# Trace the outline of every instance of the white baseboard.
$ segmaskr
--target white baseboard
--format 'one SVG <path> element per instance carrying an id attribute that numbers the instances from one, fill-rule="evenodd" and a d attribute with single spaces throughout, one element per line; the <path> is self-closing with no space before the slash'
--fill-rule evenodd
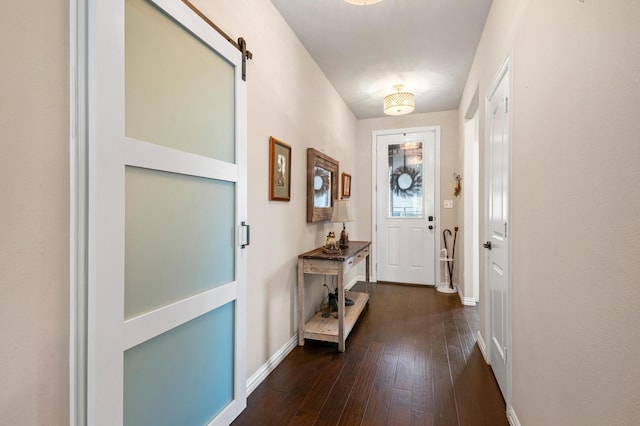
<path id="1" fill-rule="evenodd" d="M 464 280 L 462 287 L 459 282 L 458 284 L 454 283 L 454 288 L 455 286 L 458 290 L 458 294 L 461 302 L 464 306 L 476 306 L 477 304 L 475 298 L 471 297 L 466 297 L 463 295 L 464 291 Z"/>
<path id="2" fill-rule="evenodd" d="M 268 361 L 257 370 L 247 381 L 247 390 L 246 392 L 247 398 L 264 380 L 298 344 L 298 333 L 295 333 L 286 344 L 270 357 Z"/>
<path id="3" fill-rule="evenodd" d="M 247 398 L 264 380 L 298 344 L 298 333 L 296 333 L 288 342 L 269 358 L 269 360 L 256 371 L 251 377 L 247 379 Z M 351 289 L 357 282 L 366 280 L 366 276 L 356 276 L 345 285 L 345 289 Z"/>
<path id="4" fill-rule="evenodd" d="M 512 406 L 509 406 L 507 412 L 507 418 L 511 426 L 521 426 L 521 425 Z"/>
<path id="5" fill-rule="evenodd" d="M 366 280 L 366 277 L 364 276 L 356 276 L 351 280 L 344 286 L 346 290 L 350 290 L 357 282 Z"/>
<path id="6" fill-rule="evenodd" d="M 480 350 L 486 363 L 490 364 L 487 353 L 486 343 L 485 342 L 480 331 L 478 331 L 477 334 L 477 342 Z"/>
<path id="7" fill-rule="evenodd" d="M 510 425 L 511 426 L 522 426 L 514 410 L 513 406 L 509 405 L 506 412 L 507 419 Z M 486 363 L 490 365 L 489 359 L 487 355 L 487 351 L 486 344 L 484 340 L 480 331 L 477 331 L 477 342 L 480 350 Z"/>
<path id="8" fill-rule="evenodd" d="M 463 297 L 459 290 L 458 293 L 460 297 L 461 303 L 466 306 L 476 306 L 477 304 L 474 297 Z"/>

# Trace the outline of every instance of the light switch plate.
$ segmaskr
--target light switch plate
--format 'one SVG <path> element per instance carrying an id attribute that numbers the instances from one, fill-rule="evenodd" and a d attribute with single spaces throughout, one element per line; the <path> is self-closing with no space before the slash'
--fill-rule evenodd
<path id="1" fill-rule="evenodd" d="M 444 200 L 444 208 L 449 209 L 453 208 L 453 200 Z"/>

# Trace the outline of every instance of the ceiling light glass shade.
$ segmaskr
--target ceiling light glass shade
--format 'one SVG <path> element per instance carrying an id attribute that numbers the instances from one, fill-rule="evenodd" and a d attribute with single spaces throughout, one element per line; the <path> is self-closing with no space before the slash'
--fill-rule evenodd
<path id="1" fill-rule="evenodd" d="M 384 97 L 384 113 L 390 115 L 403 115 L 412 112 L 415 108 L 415 98 L 414 94 L 407 92 L 402 92 L 404 85 L 397 85 L 393 88 L 397 91 Z"/>
<path id="2" fill-rule="evenodd" d="M 344 0 L 348 3 L 356 5 L 368 5 L 376 3 L 382 1 L 380 0 Z"/>

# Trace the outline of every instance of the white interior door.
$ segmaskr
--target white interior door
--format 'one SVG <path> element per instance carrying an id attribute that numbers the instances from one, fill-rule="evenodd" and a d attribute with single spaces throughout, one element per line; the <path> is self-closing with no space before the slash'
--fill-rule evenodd
<path id="1" fill-rule="evenodd" d="M 241 78 L 241 54 L 181 2 L 176 0 L 91 0 L 89 6 L 88 70 L 89 82 L 89 229 L 87 375 L 87 423 L 93 425 L 184 425 L 229 424 L 246 406 L 245 352 L 246 308 L 246 259 L 241 222 L 246 219 L 246 87 Z"/>
<path id="2" fill-rule="evenodd" d="M 436 268 L 436 219 L 435 215 L 436 197 L 435 185 L 436 179 L 436 145 L 439 135 L 437 127 L 426 130 L 376 136 L 376 248 L 377 280 L 415 284 L 434 285 Z"/>
<path id="3" fill-rule="evenodd" d="M 510 346 L 509 289 L 509 184 L 510 171 L 509 166 L 510 129 L 509 110 L 509 68 L 507 63 L 501 72 L 487 99 L 487 129 L 488 133 L 486 154 L 487 158 L 487 241 L 484 245 L 487 253 L 487 284 L 488 302 L 489 352 L 490 363 L 504 397 L 508 403 L 509 387 L 509 350 Z"/>

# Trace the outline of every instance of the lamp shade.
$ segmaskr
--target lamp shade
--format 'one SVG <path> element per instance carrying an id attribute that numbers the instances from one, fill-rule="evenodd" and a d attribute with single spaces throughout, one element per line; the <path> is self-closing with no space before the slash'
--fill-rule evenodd
<path id="1" fill-rule="evenodd" d="M 415 108 L 415 97 L 413 93 L 408 92 L 404 92 L 401 90 L 405 87 L 402 84 L 394 86 L 396 92 L 384 97 L 384 113 L 390 115 L 403 115 L 412 112 Z"/>
<path id="2" fill-rule="evenodd" d="M 343 200 L 335 200 L 332 217 L 332 222 L 349 222 L 354 221 L 351 211 L 350 207 L 349 200 L 341 199 Z"/>

